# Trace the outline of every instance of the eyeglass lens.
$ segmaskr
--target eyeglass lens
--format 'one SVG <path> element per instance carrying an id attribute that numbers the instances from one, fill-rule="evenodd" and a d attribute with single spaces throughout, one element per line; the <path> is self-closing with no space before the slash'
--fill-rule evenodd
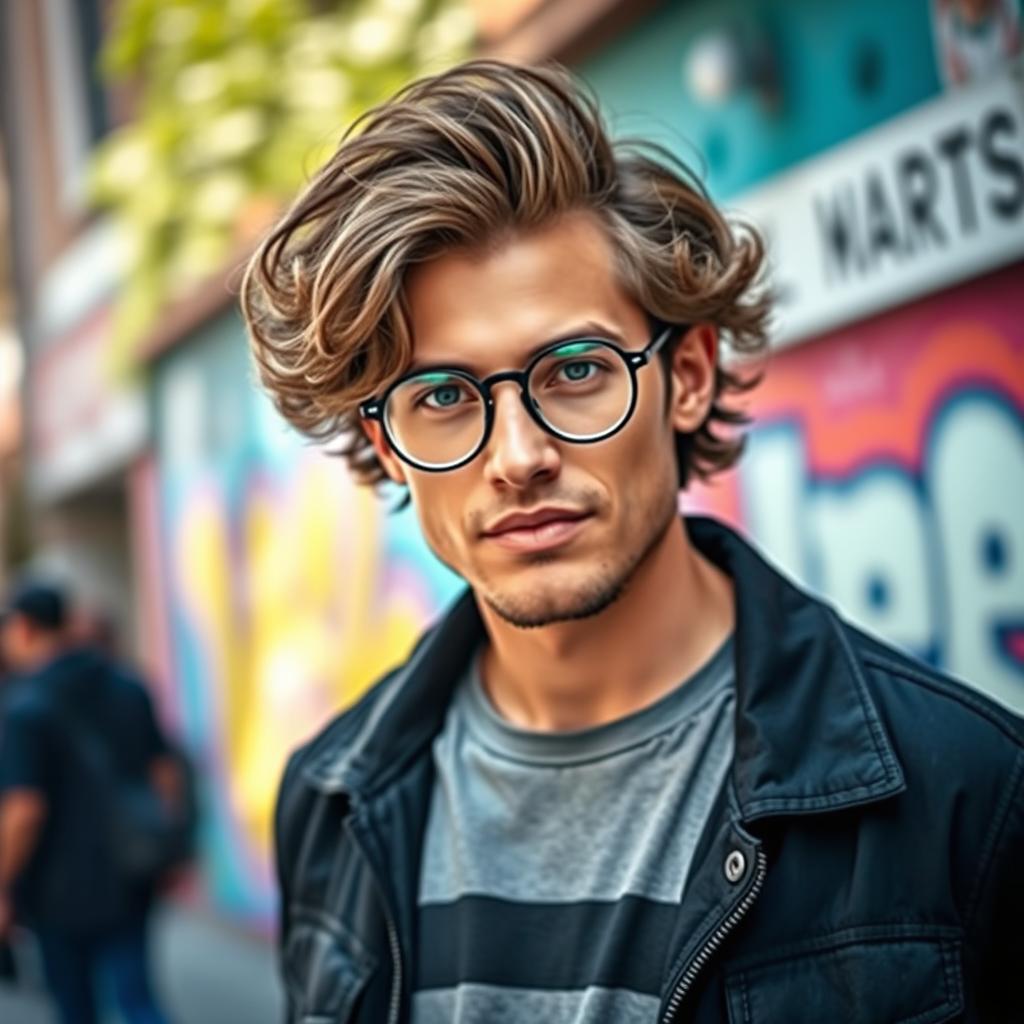
<path id="1" fill-rule="evenodd" d="M 633 397 L 633 377 L 618 351 L 600 340 L 581 339 L 566 343 L 546 354 L 532 366 L 527 382 L 528 399 L 539 417 L 555 434 L 569 440 L 584 441 L 602 436 L 618 427 L 629 413 Z M 384 415 L 392 441 L 405 455 L 421 465 L 440 467 L 462 461 L 481 445 L 488 424 L 484 395 L 471 381 L 446 371 L 427 371 L 401 382 L 388 396 Z"/>

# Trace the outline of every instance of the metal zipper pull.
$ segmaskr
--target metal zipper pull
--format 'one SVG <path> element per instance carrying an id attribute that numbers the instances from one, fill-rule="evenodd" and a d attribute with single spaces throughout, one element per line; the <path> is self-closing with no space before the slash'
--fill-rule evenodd
<path id="1" fill-rule="evenodd" d="M 761 849 L 756 851 L 754 875 L 752 883 L 746 894 L 722 922 L 687 965 L 679 981 L 673 990 L 660 1024 L 674 1024 L 683 1000 L 700 973 L 729 934 L 739 923 L 756 900 L 763 886 L 767 870 L 767 858 Z M 727 859 L 725 870 L 729 871 L 729 863 Z"/>

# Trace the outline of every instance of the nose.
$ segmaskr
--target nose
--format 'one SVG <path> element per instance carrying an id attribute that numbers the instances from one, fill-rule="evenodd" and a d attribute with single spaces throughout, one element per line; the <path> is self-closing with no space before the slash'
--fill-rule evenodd
<path id="1" fill-rule="evenodd" d="M 555 438 L 542 429 L 532 418 L 524 406 L 520 388 L 513 382 L 504 382 L 493 387 L 494 409 L 494 423 L 484 454 L 485 476 L 495 486 L 522 489 L 557 476 L 560 468 L 560 453 Z"/>

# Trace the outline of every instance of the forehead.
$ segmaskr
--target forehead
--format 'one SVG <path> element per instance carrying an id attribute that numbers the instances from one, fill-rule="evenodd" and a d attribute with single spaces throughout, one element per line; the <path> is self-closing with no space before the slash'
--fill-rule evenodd
<path id="1" fill-rule="evenodd" d="M 539 228 L 509 233 L 485 246 L 455 249 L 416 267 L 406 280 L 406 295 L 414 340 L 413 363 L 448 362 L 490 368 L 517 364 L 531 348 L 587 326 L 586 333 L 600 332 L 626 340 L 646 333 L 646 315 L 624 289 L 616 271 L 615 253 L 604 229 L 593 215 L 579 213 L 564 216 Z"/>

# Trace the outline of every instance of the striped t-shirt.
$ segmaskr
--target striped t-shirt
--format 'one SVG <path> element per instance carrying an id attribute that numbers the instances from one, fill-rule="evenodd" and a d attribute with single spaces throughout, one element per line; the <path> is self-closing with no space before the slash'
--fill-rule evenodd
<path id="1" fill-rule="evenodd" d="M 659 701 L 623 719 L 582 731 L 553 733 L 523 730 L 502 719 L 489 703 L 475 666 L 460 684 L 433 750 L 436 778 L 423 849 L 413 1001 L 413 1024 L 599 1024 L 650 1024 L 656 1019 L 678 907 L 697 843 L 733 757 L 734 657 L 730 640 L 695 675 Z"/>

